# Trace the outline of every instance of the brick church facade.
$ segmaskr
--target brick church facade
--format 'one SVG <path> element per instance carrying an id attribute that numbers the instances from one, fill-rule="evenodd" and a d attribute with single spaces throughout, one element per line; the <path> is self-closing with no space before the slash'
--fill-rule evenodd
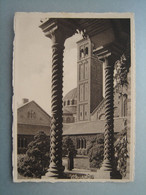
<path id="1" fill-rule="evenodd" d="M 104 133 L 105 123 L 105 102 L 103 92 L 103 82 L 104 63 L 98 59 L 97 55 L 95 55 L 96 51 L 93 45 L 89 39 L 83 39 L 77 43 L 78 54 L 77 71 L 77 87 L 69 92 L 64 98 L 63 106 L 63 111 L 67 111 L 69 112 L 64 112 L 63 119 L 64 122 L 63 133 L 64 136 L 70 136 L 74 142 L 79 155 L 80 154 L 87 154 L 87 148 L 90 143 L 92 139 L 99 135 Z M 128 96 L 128 87 L 124 86 L 123 86 L 121 90 L 121 87 L 118 83 L 118 66 L 117 68 L 118 60 L 116 65 L 115 63 L 114 80 L 114 130 L 115 134 L 125 129 L 126 128 L 127 114 L 130 110 L 130 106 L 131 100 L 127 98 Z M 130 71 L 128 74 L 128 86 L 130 85 Z"/>
<path id="2" fill-rule="evenodd" d="M 77 43 L 77 49 L 78 53 L 77 62 L 77 88 L 72 89 L 63 99 L 63 136 L 68 136 L 72 139 L 79 154 L 86 155 L 87 153 L 87 148 L 90 143 L 92 139 L 99 135 L 104 133 L 105 123 L 105 104 L 103 88 L 104 84 L 103 77 L 104 79 L 104 63 L 100 61 L 96 54 L 97 50 L 89 39 L 83 39 Z M 36 102 L 32 101 L 31 102 L 25 101 L 23 105 L 18 108 L 17 122 L 18 128 L 17 127 L 18 139 L 18 153 L 24 153 L 26 150 L 28 145 L 33 138 L 36 133 L 40 131 L 44 131 L 48 135 L 50 135 L 50 130 L 51 118 Z M 127 120 L 127 116 L 130 111 L 130 106 L 131 100 L 127 98 L 128 97 L 128 87 L 123 87 L 121 89 L 118 83 L 118 64 L 119 63 L 115 64 L 114 81 L 114 132 L 117 133 L 121 131 L 125 128 L 125 121 Z M 128 85 L 130 85 L 130 70 L 128 76 Z"/>

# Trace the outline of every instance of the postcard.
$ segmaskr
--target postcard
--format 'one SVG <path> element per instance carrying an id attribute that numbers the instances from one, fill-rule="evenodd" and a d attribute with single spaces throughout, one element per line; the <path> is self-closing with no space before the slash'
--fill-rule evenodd
<path id="1" fill-rule="evenodd" d="M 33 13 L 17 12 L 14 18 L 14 29 L 15 33 L 13 57 L 13 89 L 14 93 L 13 98 L 13 182 L 109 182 L 129 182 L 134 180 L 134 159 L 135 137 L 135 79 L 134 30 L 134 18 L 133 13 Z"/>

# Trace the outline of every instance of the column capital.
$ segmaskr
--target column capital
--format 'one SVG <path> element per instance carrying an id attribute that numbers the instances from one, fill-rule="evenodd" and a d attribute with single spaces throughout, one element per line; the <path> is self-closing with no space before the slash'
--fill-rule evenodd
<path id="1" fill-rule="evenodd" d="M 47 38 L 48 36 L 52 41 L 54 43 L 60 43 L 64 44 L 65 40 L 70 37 L 74 35 L 76 32 L 77 34 L 77 30 L 78 28 L 76 24 L 75 24 L 73 20 L 69 19 L 65 19 L 61 18 L 60 19 L 56 18 L 53 18 L 49 19 L 44 21 L 46 22 L 42 22 L 42 23 L 39 27 L 41 28 Z"/>

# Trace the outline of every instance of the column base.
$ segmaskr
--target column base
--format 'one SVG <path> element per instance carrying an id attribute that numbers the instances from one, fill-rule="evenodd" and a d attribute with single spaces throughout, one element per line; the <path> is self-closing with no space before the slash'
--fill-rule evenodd
<path id="1" fill-rule="evenodd" d="M 50 179 L 48 178 L 53 179 L 64 179 L 65 177 L 64 171 L 65 167 L 63 165 L 61 168 L 57 169 L 56 167 L 52 168 L 52 167 L 48 169 L 48 172 L 44 175 L 46 176 L 42 176 L 42 179 Z"/>
<path id="2" fill-rule="evenodd" d="M 105 170 L 101 168 L 100 170 L 97 170 L 97 172 L 94 178 L 95 179 L 122 179 L 122 177 L 119 171 L 115 171 Z"/>

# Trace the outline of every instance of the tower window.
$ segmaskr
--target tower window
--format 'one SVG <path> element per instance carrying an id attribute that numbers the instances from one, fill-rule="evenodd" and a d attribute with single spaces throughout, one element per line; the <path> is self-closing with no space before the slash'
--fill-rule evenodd
<path id="1" fill-rule="evenodd" d="M 73 99 L 72 101 L 72 105 L 74 105 L 75 101 Z"/>
<path id="2" fill-rule="evenodd" d="M 80 51 L 80 58 L 83 58 L 84 56 L 84 51 L 83 47 Z"/>
<path id="3" fill-rule="evenodd" d="M 86 47 L 85 50 L 85 56 L 89 55 L 88 54 L 88 47 Z"/>
<path id="4" fill-rule="evenodd" d="M 88 62 L 86 62 L 85 65 L 85 79 L 88 79 Z"/>
<path id="5" fill-rule="evenodd" d="M 68 100 L 67 103 L 67 105 L 70 105 L 70 100 Z"/>
<path id="6" fill-rule="evenodd" d="M 80 67 L 80 73 L 79 74 L 80 80 L 83 80 L 84 78 L 84 64 L 81 64 Z"/>

